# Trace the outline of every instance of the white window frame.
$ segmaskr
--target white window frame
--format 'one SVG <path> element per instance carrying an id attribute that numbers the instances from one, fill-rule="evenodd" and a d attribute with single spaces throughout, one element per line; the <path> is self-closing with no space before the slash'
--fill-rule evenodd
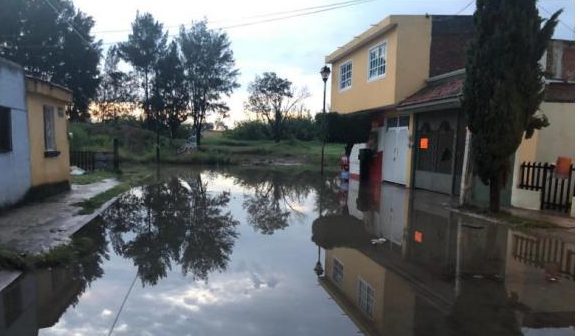
<path id="1" fill-rule="evenodd" d="M 352 81 L 353 65 L 352 60 L 348 60 L 339 65 L 339 69 L 338 84 L 339 90 L 340 92 L 345 91 L 351 88 L 352 86 Z M 350 77 L 349 79 L 350 83 L 348 86 L 342 87 L 342 82 L 343 66 L 345 66 L 350 63 Z"/>
<path id="2" fill-rule="evenodd" d="M 370 318 L 372 318 L 374 313 L 375 307 L 375 297 L 376 291 L 369 283 L 359 276 L 357 283 L 357 304 L 359 308 L 364 314 Z M 364 285 L 367 289 L 365 289 L 365 294 L 364 301 L 361 295 L 361 285 Z M 372 290 L 372 301 L 369 306 L 370 301 L 367 295 L 369 289 Z M 370 312 L 366 310 L 367 306 L 371 307 L 370 308 Z"/>
<path id="3" fill-rule="evenodd" d="M 367 58 L 367 81 L 370 82 L 377 80 L 378 80 L 385 77 L 387 72 L 387 40 L 385 40 L 372 46 L 368 49 Z M 371 77 L 371 53 L 382 46 L 384 46 L 384 66 L 385 68 L 384 73 Z"/>
<path id="4" fill-rule="evenodd" d="M 341 285 L 344 279 L 344 265 L 340 260 L 335 257 L 333 258 L 332 271 L 331 277 L 333 282 L 338 285 Z M 336 278 L 335 280 L 336 269 L 335 271 L 335 265 L 338 264 L 341 266 L 340 279 L 338 282 Z"/>
<path id="5" fill-rule="evenodd" d="M 55 107 L 50 105 L 43 105 L 43 126 L 45 145 L 45 152 L 50 152 L 57 151 L 56 134 L 56 127 L 55 123 L 56 119 L 55 113 L 56 114 Z M 47 117 L 51 120 L 51 124 L 47 124 Z M 49 129 L 50 133 L 46 131 Z"/>

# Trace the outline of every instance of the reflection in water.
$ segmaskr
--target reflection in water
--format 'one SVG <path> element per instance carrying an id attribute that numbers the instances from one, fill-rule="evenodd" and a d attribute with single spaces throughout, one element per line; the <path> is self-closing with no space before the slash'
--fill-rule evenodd
<path id="1" fill-rule="evenodd" d="M 85 227 L 75 234 L 72 242 L 78 249 L 78 253 L 66 267 L 57 267 L 39 270 L 33 273 L 23 274 L 0 293 L 0 335 L 37 335 L 39 329 L 52 327 L 57 323 L 60 317 L 70 306 L 74 307 L 78 304 L 79 299 L 91 284 L 103 275 L 102 263 L 109 258 L 106 241 L 105 229 L 103 223 L 97 220 L 94 224 Z"/>
<path id="2" fill-rule="evenodd" d="M 308 172 L 276 171 L 261 171 L 257 173 L 255 169 L 237 170 L 233 173 L 240 185 L 252 190 L 252 193 L 246 195 L 243 205 L 248 214 L 248 223 L 261 233 L 271 235 L 276 231 L 285 229 L 289 224 L 290 216 L 303 217 L 303 211 L 299 208 L 313 188 L 320 183 L 320 176 Z M 324 188 L 317 188 L 319 200 L 317 204 L 321 211 L 330 212 L 337 208 L 338 204 L 335 196 L 337 188 L 334 180 L 326 176 L 322 179 Z"/>
<path id="3" fill-rule="evenodd" d="M 138 275 L 144 284 L 155 285 L 159 279 L 164 278 L 173 264 L 180 264 L 183 274 L 192 274 L 194 279 L 206 279 L 209 273 L 218 270 L 225 270 L 237 235 L 235 228 L 238 223 L 227 209 L 230 197 L 226 191 L 214 196 L 207 193 L 207 186 L 198 175 L 187 180 L 176 177 L 171 178 L 166 182 L 143 186 L 123 195 L 113 206 L 103 213 L 102 217 L 110 230 L 111 243 L 116 253 L 126 258 L 130 258 L 138 268 Z"/>
<path id="4" fill-rule="evenodd" d="M 328 215 L 317 218 L 312 225 L 312 241 L 325 249 L 324 276 L 318 281 L 361 330 L 370 335 L 521 335 L 530 333 L 536 335 L 573 335 L 574 292 L 573 271 L 569 265 L 574 253 L 573 238 L 568 237 L 571 242 L 556 238 L 545 238 L 545 233 L 525 233 L 459 216 L 441 206 L 449 199 L 432 193 L 418 191 L 411 195 L 409 190 L 390 185 L 363 189 L 355 181 L 350 186 L 347 205 L 340 215 Z M 557 270 L 559 281 L 546 278 L 545 266 L 555 264 L 552 268 Z M 372 244 L 371 240 L 380 237 L 386 238 L 384 244 Z M 525 236 L 529 243 L 521 243 Z"/>
<path id="5" fill-rule="evenodd" d="M 574 239 L 560 234 L 530 231 L 522 232 L 461 217 L 449 212 L 441 203 L 449 201 L 433 193 L 415 192 L 389 185 L 361 186 L 355 181 L 342 186 L 332 177 L 321 178 L 318 173 L 232 169 L 220 173 L 182 169 L 162 169 L 156 181 L 125 194 L 95 222 L 85 227 L 74 238 L 82 253 L 67 266 L 27 273 L 0 292 L 0 335 L 100 335 L 114 329 L 114 334 L 199 335 L 352 335 L 359 331 L 372 335 L 569 335 L 574 325 Z M 321 265 L 314 268 L 319 278 L 312 276 L 312 263 L 317 257 Z M 144 284 L 129 291 L 136 277 Z M 383 243 L 371 244 L 372 239 L 383 237 Z M 120 305 L 127 293 L 128 301 Z"/>

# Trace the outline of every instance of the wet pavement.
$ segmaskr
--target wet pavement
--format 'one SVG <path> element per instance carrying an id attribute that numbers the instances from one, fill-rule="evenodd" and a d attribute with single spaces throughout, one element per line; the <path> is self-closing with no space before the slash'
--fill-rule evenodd
<path id="1" fill-rule="evenodd" d="M 93 214 L 83 215 L 77 214 L 81 208 L 75 205 L 113 187 L 119 183 L 116 179 L 106 179 L 100 182 L 86 185 L 72 185 L 70 191 L 54 196 L 42 201 L 25 205 L 6 212 L 0 215 L 0 245 L 14 251 L 29 254 L 36 254 L 45 252 L 56 246 L 70 242 L 69 237 L 80 228 L 95 217 L 98 211 Z"/>
<path id="2" fill-rule="evenodd" d="M 342 183 L 330 175 L 323 179 L 316 173 L 235 168 L 217 171 L 166 167 L 155 183 L 133 189 L 74 236 L 73 242 L 83 247 L 83 253 L 70 265 L 23 274 L 0 293 L 0 335 L 354 335 L 362 333 L 369 335 L 574 335 L 574 235 L 566 230 L 515 230 L 449 212 L 447 196 L 424 192 L 413 192 L 394 185 L 360 186 L 358 182 Z"/>

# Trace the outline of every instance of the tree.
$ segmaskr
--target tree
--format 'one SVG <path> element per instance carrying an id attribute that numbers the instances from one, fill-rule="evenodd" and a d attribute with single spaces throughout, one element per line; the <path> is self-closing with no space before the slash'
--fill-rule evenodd
<path id="1" fill-rule="evenodd" d="M 28 74 L 70 88 L 73 92 L 73 103 L 67 112 L 71 120 L 82 121 L 89 119 L 88 106 L 90 101 L 94 96 L 99 83 L 98 68 L 101 55 L 101 41 L 96 41 L 91 31 L 94 26 L 94 21 L 91 17 L 76 9 L 70 0 L 33 1 L 9 0 L 0 0 L 0 56 L 6 58 L 22 65 Z"/>
<path id="2" fill-rule="evenodd" d="M 144 95 L 142 102 L 147 122 L 151 129 L 153 125 L 153 117 L 151 114 L 150 97 L 150 93 L 155 67 L 165 52 L 167 40 L 167 33 L 163 31 L 163 25 L 154 19 L 150 13 L 141 14 L 137 13 L 135 20 L 132 24 L 132 33 L 128 36 L 128 41 L 120 43 L 118 46 L 121 58 L 131 64 L 141 77 L 141 84 L 143 89 Z"/>
<path id="3" fill-rule="evenodd" d="M 93 116 L 100 121 L 114 120 L 115 122 L 121 117 L 129 115 L 136 107 L 134 103 L 138 87 L 133 74 L 129 74 L 119 70 L 118 66 L 120 58 L 117 46 L 112 46 L 107 52 L 105 60 L 100 84 L 97 93 L 97 97 L 93 111 Z"/>
<path id="4" fill-rule="evenodd" d="M 274 139 L 277 143 L 281 140 L 284 123 L 290 114 L 294 112 L 300 111 L 301 103 L 310 96 L 309 92 L 304 88 L 298 92 L 289 80 L 279 77 L 275 72 L 265 72 L 260 76 L 256 76 L 255 80 L 248 86 L 249 98 L 244 107 L 249 111 L 255 113 L 262 119 L 269 124 Z"/>
<path id="5" fill-rule="evenodd" d="M 200 145 L 202 127 L 206 117 L 210 113 L 217 113 L 225 117 L 230 108 L 221 100 L 223 95 L 228 96 L 239 86 L 237 79 L 239 72 L 235 67 L 235 63 L 228 36 L 224 31 L 208 29 L 206 20 L 193 23 L 188 30 L 183 25 L 180 29 L 178 40 L 184 60 L 185 72 L 189 94 L 189 103 L 197 138 L 197 144 Z"/>
<path id="6" fill-rule="evenodd" d="M 174 40 L 170 45 L 167 52 L 159 61 L 155 69 L 156 74 L 153 84 L 153 94 L 151 104 L 153 109 L 159 117 L 163 124 L 168 127 L 172 138 L 174 137 L 179 127 L 188 117 L 189 90 L 187 89 L 184 68 L 180 58 L 177 44 Z"/>
<path id="7" fill-rule="evenodd" d="M 490 187 L 489 208 L 493 213 L 499 211 L 501 188 L 505 185 L 510 169 L 509 160 L 520 144 L 524 135 L 528 138 L 532 136 L 534 129 L 539 129 L 548 125 L 546 116 L 536 114 L 543 97 L 543 72 L 538 62 L 545 52 L 556 25 L 560 11 L 556 12 L 543 26 L 534 1 L 524 0 L 478 0 L 475 15 L 476 36 L 469 49 L 464 90 L 463 107 L 466 114 L 469 129 L 472 133 L 472 147 L 474 158 L 475 170 L 482 182 Z"/>

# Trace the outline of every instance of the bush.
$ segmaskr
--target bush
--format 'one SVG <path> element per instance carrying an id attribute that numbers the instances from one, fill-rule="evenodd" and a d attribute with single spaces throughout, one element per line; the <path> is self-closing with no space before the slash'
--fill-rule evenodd
<path id="1" fill-rule="evenodd" d="M 260 121 L 242 121 L 236 123 L 235 127 L 231 130 L 226 131 L 226 136 L 233 139 L 242 140 L 268 140 L 272 138 L 268 125 Z"/>
<path id="2" fill-rule="evenodd" d="M 317 125 L 321 125 L 324 119 L 322 118 L 326 118 L 327 139 L 328 142 L 350 144 L 366 142 L 370 133 L 372 121 L 372 114 L 368 112 L 362 112 L 350 114 L 340 114 L 336 112 L 332 112 L 324 114 L 318 113 L 315 118 Z"/>
<path id="3" fill-rule="evenodd" d="M 287 119 L 283 127 L 283 138 L 290 139 L 295 139 L 305 141 L 311 141 L 319 138 L 319 129 L 313 119 L 308 117 L 298 117 L 296 118 L 291 118 Z"/>
<path id="4" fill-rule="evenodd" d="M 282 139 L 295 139 L 305 141 L 311 141 L 317 139 L 319 134 L 318 126 L 312 118 L 306 117 L 295 117 L 293 118 L 289 118 L 284 122 L 282 132 Z M 273 138 L 269 125 L 261 121 L 244 121 L 237 123 L 235 127 L 225 133 L 228 138 L 239 140 L 272 140 Z"/>

